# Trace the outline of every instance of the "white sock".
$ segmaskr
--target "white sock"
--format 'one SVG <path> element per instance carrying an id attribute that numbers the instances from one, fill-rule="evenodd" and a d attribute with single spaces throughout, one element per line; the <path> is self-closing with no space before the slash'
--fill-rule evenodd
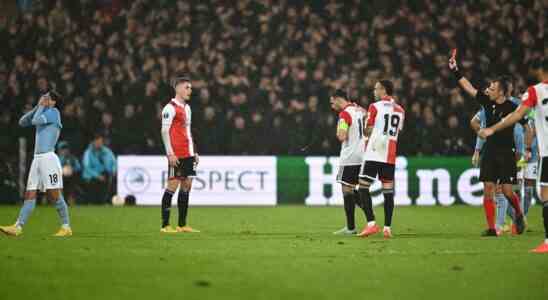
<path id="1" fill-rule="evenodd" d="M 70 229 L 70 225 L 66 224 L 63 224 L 61 227 L 64 229 Z"/>
<path id="2" fill-rule="evenodd" d="M 548 239 L 545 239 L 545 243 L 548 244 Z"/>
<path id="3" fill-rule="evenodd" d="M 369 226 L 373 226 L 377 223 L 375 221 L 371 221 L 366 224 Z"/>
<path id="4" fill-rule="evenodd" d="M 384 226 L 384 230 L 386 230 L 390 231 L 391 229 L 391 227 L 389 226 Z"/>

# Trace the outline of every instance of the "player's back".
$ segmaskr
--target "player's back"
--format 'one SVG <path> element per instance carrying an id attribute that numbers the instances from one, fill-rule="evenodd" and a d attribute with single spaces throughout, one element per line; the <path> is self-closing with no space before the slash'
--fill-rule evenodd
<path id="1" fill-rule="evenodd" d="M 365 156 L 365 161 L 377 161 L 391 164 L 395 164 L 397 149 L 397 142 L 400 132 L 403 128 L 403 122 L 405 117 L 405 113 L 402 107 L 396 103 L 392 98 L 386 97 L 370 105 L 368 111 L 367 127 L 374 127 L 367 144 Z"/>
<path id="2" fill-rule="evenodd" d="M 366 111 L 363 108 L 356 104 L 350 104 L 343 109 L 339 115 L 342 118 L 346 120 L 347 124 L 349 124 L 348 135 L 348 139 L 341 144 L 340 165 L 359 165 L 363 162 L 364 146 L 364 136 L 363 132 L 364 128 L 364 120 L 366 115 Z"/>
<path id="3" fill-rule="evenodd" d="M 540 156 L 543 157 L 548 156 L 548 105 L 546 105 L 548 102 L 548 82 L 544 81 L 528 88 L 527 92 L 523 95 L 524 105 L 535 109 L 535 126 L 539 152 Z"/>

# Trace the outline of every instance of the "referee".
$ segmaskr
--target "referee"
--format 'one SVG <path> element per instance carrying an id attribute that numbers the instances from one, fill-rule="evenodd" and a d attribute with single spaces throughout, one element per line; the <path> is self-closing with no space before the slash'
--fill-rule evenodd
<path id="1" fill-rule="evenodd" d="M 518 195 L 513 192 L 512 185 L 517 183 L 517 171 L 514 140 L 513 134 L 514 130 L 514 125 L 502 130 L 487 138 L 484 147 L 484 154 L 480 164 L 480 181 L 484 183 L 484 195 L 483 204 L 488 225 L 488 229 L 482 233 L 482 236 L 497 236 L 495 225 L 495 206 L 494 197 L 496 184 L 500 184 L 504 195 L 512 206 L 516 212 L 514 222 L 518 234 L 522 234 L 525 229 L 525 223 Z M 509 83 L 507 79 L 503 77 L 498 78 L 490 82 L 488 88 L 482 91 L 477 90 L 470 82 L 470 81 L 461 75 L 455 57 L 451 57 L 449 61 L 449 66 L 456 78 L 460 86 L 482 106 L 485 112 L 486 120 L 486 126 L 489 127 L 497 123 L 517 108 L 517 105 L 507 100 L 506 94 L 507 94 Z M 525 126 L 528 120 L 524 119 L 519 122 Z"/>

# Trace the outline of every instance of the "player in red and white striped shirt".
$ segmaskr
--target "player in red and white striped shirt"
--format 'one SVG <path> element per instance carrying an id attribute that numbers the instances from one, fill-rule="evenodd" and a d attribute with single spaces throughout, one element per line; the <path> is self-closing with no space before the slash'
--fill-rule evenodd
<path id="1" fill-rule="evenodd" d="M 349 101 L 345 92 L 337 89 L 330 99 L 331 108 L 339 113 L 339 119 L 336 133 L 337 137 L 341 143 L 341 147 L 339 163 L 339 169 L 337 177 L 337 182 L 341 184 L 344 202 L 344 208 L 347 222 L 347 226 L 333 233 L 339 235 L 356 235 L 355 222 L 355 206 L 356 204 L 363 209 L 358 194 L 354 191 L 359 182 L 359 177 L 360 169 L 363 158 L 365 145 L 363 132 L 364 126 L 364 120 L 367 113 L 363 108 L 356 104 Z"/>
<path id="2" fill-rule="evenodd" d="M 368 223 L 362 232 L 357 236 L 366 237 L 377 233 L 381 230 L 376 224 L 372 206 L 372 201 L 369 189 L 371 184 L 375 181 L 378 176 L 382 183 L 384 200 L 385 224 L 383 232 L 386 239 L 392 237 L 391 230 L 391 225 L 394 206 L 394 182 L 397 141 L 400 132 L 403 128 L 405 113 L 402 107 L 395 102 L 392 96 L 394 87 L 392 82 L 388 80 L 381 80 L 375 84 L 374 93 L 376 102 L 369 105 L 367 123 L 365 131 L 366 143 L 366 149 L 363 164 L 360 173 L 359 187 L 360 195 L 360 199 L 364 206 Z"/>
<path id="3" fill-rule="evenodd" d="M 162 198 L 162 225 L 161 232 L 169 233 L 180 232 L 198 232 L 186 224 L 186 219 L 189 202 L 189 195 L 192 184 L 192 177 L 196 176 L 195 168 L 198 162 L 198 156 L 195 151 L 195 147 L 191 131 L 191 109 L 188 103 L 192 92 L 192 85 L 190 79 L 186 77 L 177 77 L 172 83 L 176 96 L 163 108 L 162 115 L 162 126 L 161 133 L 169 164 L 168 179 L 167 187 Z M 179 221 L 176 230 L 169 225 L 170 212 L 172 197 L 175 192 L 180 187 L 178 198 Z"/>
<path id="4" fill-rule="evenodd" d="M 523 102 L 515 111 L 508 115 L 502 120 L 496 124 L 488 128 L 480 130 L 479 134 L 482 138 L 486 138 L 503 129 L 511 126 L 525 117 L 528 113 L 530 109 L 535 109 L 535 127 L 537 132 L 538 146 L 540 157 L 538 176 L 541 188 L 541 200 L 543 204 L 543 217 L 545 232 L 545 241 L 532 251 L 538 253 L 548 253 L 548 58 L 544 58 L 540 65 L 533 68 L 536 73 L 540 83 L 529 87 L 527 91 L 522 97 Z"/>

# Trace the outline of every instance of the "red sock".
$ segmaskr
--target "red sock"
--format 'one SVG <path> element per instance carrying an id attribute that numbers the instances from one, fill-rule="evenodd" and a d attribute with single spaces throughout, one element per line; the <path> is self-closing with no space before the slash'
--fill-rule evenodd
<path id="1" fill-rule="evenodd" d="M 522 215 L 523 214 L 520 203 L 520 199 L 518 195 L 515 193 L 514 192 L 510 200 L 510 203 L 514 209 L 516 213 L 516 217 L 518 217 Z"/>
<path id="2" fill-rule="evenodd" d="M 489 230 L 490 229 L 495 229 L 495 216 L 496 210 L 495 203 L 492 198 L 490 198 L 484 197 L 483 206 L 484 206 L 484 210 Z"/>

